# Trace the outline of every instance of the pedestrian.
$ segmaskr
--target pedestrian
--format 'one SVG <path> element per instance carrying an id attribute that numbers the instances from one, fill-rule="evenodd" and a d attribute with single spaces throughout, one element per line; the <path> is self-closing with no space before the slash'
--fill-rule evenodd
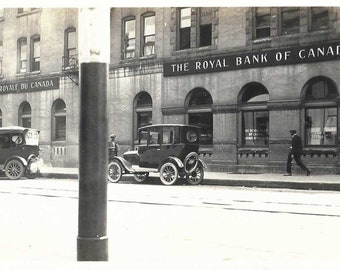
<path id="1" fill-rule="evenodd" d="M 291 140 L 291 144 L 290 151 L 288 155 L 287 164 L 287 174 L 284 175 L 287 176 L 292 176 L 291 169 L 293 157 L 299 167 L 304 171 L 305 171 L 307 176 L 309 176 L 311 172 L 304 164 L 301 159 L 303 152 L 302 142 L 300 136 L 298 136 L 296 130 L 289 130 L 290 134 L 292 138 Z"/>
<path id="2" fill-rule="evenodd" d="M 115 134 L 111 134 L 110 136 L 110 140 L 108 144 L 109 144 L 109 160 L 110 160 L 114 157 L 118 155 L 119 147 L 117 143 L 115 141 L 116 136 Z"/>

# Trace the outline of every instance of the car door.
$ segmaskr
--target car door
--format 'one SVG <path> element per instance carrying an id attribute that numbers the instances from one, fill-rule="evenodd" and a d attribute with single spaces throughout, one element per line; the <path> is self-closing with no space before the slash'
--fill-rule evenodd
<path id="1" fill-rule="evenodd" d="M 144 145 L 140 145 L 139 148 L 139 152 L 138 150 L 140 161 L 140 167 L 154 168 L 158 168 L 161 158 L 161 127 L 150 127 L 148 130 L 147 134 L 148 138 L 146 143 L 148 144 Z"/>

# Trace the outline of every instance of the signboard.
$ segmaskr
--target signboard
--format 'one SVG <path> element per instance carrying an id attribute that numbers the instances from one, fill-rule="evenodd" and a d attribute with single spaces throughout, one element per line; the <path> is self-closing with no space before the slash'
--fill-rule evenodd
<path id="1" fill-rule="evenodd" d="M 38 91 L 55 89 L 59 89 L 59 77 L 50 77 L 50 78 L 28 79 L 24 80 L 20 80 L 8 82 L 4 82 L 0 83 L 0 94 L 5 94 L 16 93 L 27 92 Z"/>
<path id="2" fill-rule="evenodd" d="M 318 45 L 304 46 L 280 49 L 274 49 L 258 51 L 254 51 L 245 53 L 224 55 L 213 57 L 208 57 L 204 59 L 194 59 L 177 61 L 165 62 L 163 64 L 164 76 L 173 76 L 205 73 L 227 71 L 243 69 L 266 67 L 272 66 L 287 65 L 318 62 L 323 61 L 340 60 L 340 41 L 336 43 L 326 43 Z"/>

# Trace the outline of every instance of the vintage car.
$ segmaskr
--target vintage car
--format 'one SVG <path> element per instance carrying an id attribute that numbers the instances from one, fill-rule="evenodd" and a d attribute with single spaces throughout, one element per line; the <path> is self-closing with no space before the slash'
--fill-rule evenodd
<path id="1" fill-rule="evenodd" d="M 138 145 L 137 150 L 125 152 L 123 157 L 116 156 L 109 161 L 108 174 L 108 180 L 115 183 L 121 180 L 123 174 L 132 174 L 137 182 L 144 182 L 152 172 L 159 173 L 161 182 L 165 185 L 172 185 L 177 181 L 178 177 L 185 178 L 191 185 L 197 185 L 201 183 L 204 177 L 204 169 L 206 165 L 198 156 L 200 127 L 190 125 L 172 124 L 147 125 L 138 129 Z"/>
<path id="2" fill-rule="evenodd" d="M 30 178 L 35 178 L 39 173 L 39 168 L 41 165 L 42 161 L 39 157 L 39 130 L 17 126 L 12 126 L 8 127 L 0 127 L 0 169 L 4 171 L 6 176 L 10 179 L 15 180 L 23 176 Z"/>

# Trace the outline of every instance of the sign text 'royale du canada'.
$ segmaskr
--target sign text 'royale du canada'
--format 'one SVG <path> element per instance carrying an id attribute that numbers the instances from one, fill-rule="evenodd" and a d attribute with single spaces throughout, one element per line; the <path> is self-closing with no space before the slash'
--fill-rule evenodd
<path id="1" fill-rule="evenodd" d="M 204 59 L 191 59 L 187 61 L 164 62 L 163 66 L 164 72 L 164 76 L 173 76 L 194 74 L 236 70 L 241 69 L 265 67 L 273 66 L 298 64 L 307 63 L 336 60 L 340 60 L 340 42 L 309 46 L 303 46 L 281 49 L 275 49 L 244 53 L 217 56 Z"/>
<path id="2" fill-rule="evenodd" d="M 30 80 L 21 80 L 9 82 L 6 82 L 0 83 L 0 94 L 16 93 L 25 92 L 38 91 L 45 90 L 58 89 L 59 87 L 59 77 L 52 77 L 50 78 L 45 78 Z"/>

